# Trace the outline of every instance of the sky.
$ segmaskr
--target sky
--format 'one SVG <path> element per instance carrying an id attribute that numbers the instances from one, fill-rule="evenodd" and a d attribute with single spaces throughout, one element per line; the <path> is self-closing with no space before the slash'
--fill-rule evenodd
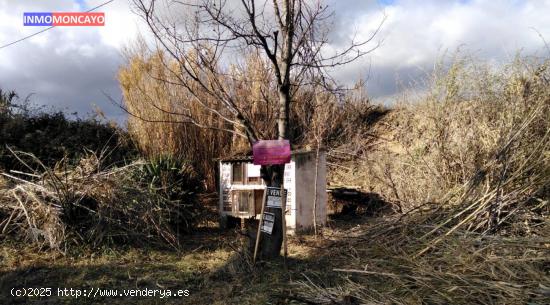
<path id="1" fill-rule="evenodd" d="M 335 78 L 344 84 L 351 84 L 361 78 L 367 80 L 367 92 L 374 99 L 387 104 L 392 102 L 393 97 L 410 84 L 422 78 L 446 52 L 452 52 L 460 48 L 481 59 L 497 63 L 506 62 L 515 56 L 519 50 L 524 55 L 548 55 L 541 37 L 550 42 L 550 0 L 325 0 L 334 14 L 330 36 L 330 46 L 336 49 L 346 44 L 351 36 L 368 37 L 386 15 L 385 21 L 376 40 L 381 42 L 381 46 L 359 61 L 334 71 Z M 0 88 L 4 90 L 15 90 L 22 97 L 32 94 L 31 100 L 36 104 L 43 105 L 69 113 L 78 112 L 80 117 L 90 114 L 95 107 L 102 109 L 108 118 L 122 123 L 125 115 L 106 98 L 105 93 L 119 100 L 122 95 L 116 79 L 117 70 L 125 63 L 120 49 L 132 42 L 139 33 L 143 34 L 147 32 L 140 19 L 132 11 L 129 0 L 116 0 L 96 11 L 105 12 L 106 23 L 105 27 L 57 27 L 11 46 L 0 49 Z M 84 11 L 105 2 L 105 0 L 0 0 L 0 46 L 39 31 L 42 27 L 25 27 L 22 20 L 23 12 Z"/>

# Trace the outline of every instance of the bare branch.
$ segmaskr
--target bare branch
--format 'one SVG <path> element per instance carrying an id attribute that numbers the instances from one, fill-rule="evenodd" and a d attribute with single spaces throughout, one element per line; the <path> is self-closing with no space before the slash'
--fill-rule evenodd
<path id="1" fill-rule="evenodd" d="M 193 119 L 194 118 L 187 117 L 187 120 L 178 121 L 172 120 L 164 120 L 150 119 L 139 115 L 130 111 L 126 108 L 122 102 L 117 102 L 109 95 L 104 92 L 104 94 L 112 104 L 116 106 L 124 112 L 132 117 L 136 118 L 144 122 L 151 123 L 158 123 L 181 124 L 190 124 L 196 126 L 200 128 L 207 129 L 222 131 L 231 133 L 247 139 L 247 136 L 235 130 L 216 127 L 202 124 Z M 165 111 L 159 108 L 162 111 L 168 114 L 172 114 L 171 112 Z"/>
<path id="2" fill-rule="evenodd" d="M 225 0 L 180 0 L 170 1 L 171 5 L 181 5 L 192 17 L 182 22 L 172 21 L 162 15 L 156 0 L 133 0 L 141 16 L 153 34 L 159 47 L 171 57 L 170 64 L 162 60 L 162 64 L 169 73 L 170 78 L 158 77 L 169 84 L 180 86 L 186 90 L 197 104 L 224 121 L 245 131 L 251 143 L 264 133 L 257 129 L 244 105 L 237 101 L 243 97 L 236 96 L 237 88 L 231 87 L 243 81 L 232 82 L 233 76 L 222 69 L 224 65 L 235 63 L 227 57 L 237 48 L 240 52 L 259 51 L 270 63 L 277 86 L 276 90 L 279 98 L 278 114 L 279 118 L 279 136 L 286 137 L 289 121 L 289 108 L 294 95 L 302 87 L 321 84 L 328 90 L 340 87 L 330 75 L 328 69 L 350 63 L 370 53 L 379 46 L 381 42 L 373 43 L 386 19 L 386 15 L 372 34 L 364 40 L 359 41 L 354 36 L 347 47 L 330 55 L 325 54 L 325 47 L 329 44 L 324 27 L 333 15 L 320 0 L 271 0 L 272 11 L 265 10 L 268 0 L 264 0 L 262 4 L 257 4 L 258 0 L 242 0 L 230 3 Z M 213 107 L 203 100 L 205 95 L 230 112 L 221 112 L 217 107 Z M 177 63 L 177 69 L 173 68 L 172 61 Z M 159 111 L 158 106 L 152 103 L 153 107 Z"/>

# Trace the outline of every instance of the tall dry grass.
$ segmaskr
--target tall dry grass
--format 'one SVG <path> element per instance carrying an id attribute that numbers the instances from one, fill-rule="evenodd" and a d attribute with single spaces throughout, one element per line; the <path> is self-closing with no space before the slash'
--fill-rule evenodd
<path id="1" fill-rule="evenodd" d="M 124 103 L 130 115 L 128 121 L 128 130 L 144 154 L 150 157 L 166 155 L 191 161 L 199 172 L 205 176 L 208 185 L 213 189 L 215 178 L 215 163 L 213 159 L 239 153 L 250 153 L 250 146 L 246 138 L 237 135 L 231 131 L 242 132 L 209 110 L 210 109 L 229 117 L 233 116 L 216 98 L 206 94 L 199 88 L 185 88 L 179 78 L 184 76 L 177 73 L 178 63 L 169 60 L 161 53 L 151 53 L 138 47 L 127 51 L 128 64 L 119 71 L 118 78 L 124 94 Z M 291 108 L 290 130 L 293 146 L 297 147 L 321 145 L 336 146 L 341 143 L 349 143 L 350 136 L 359 141 L 365 130 L 362 126 L 370 119 L 370 114 L 375 107 L 371 105 L 363 92 L 355 91 L 342 97 L 314 85 L 294 86 Z M 269 62 L 257 54 L 250 54 L 243 59 L 242 64 L 220 69 L 216 82 L 223 83 L 241 111 L 252 123 L 260 138 L 265 139 L 275 139 L 277 134 L 278 97 L 277 90 Z M 204 83 L 209 84 L 214 76 L 204 75 Z M 194 122 L 188 122 L 191 116 Z M 357 144 L 363 142 L 352 141 Z"/>
<path id="2" fill-rule="evenodd" d="M 483 235 L 462 230 L 456 231 L 425 255 L 415 256 L 427 243 L 419 237 L 431 230 L 434 226 L 411 219 L 405 221 L 395 218 L 370 220 L 368 225 L 348 230 L 333 232 L 328 237 L 334 241 L 316 255 L 325 257 L 332 268 L 329 272 L 318 273 L 313 270 L 305 271 L 302 277 L 296 280 L 293 291 L 313 304 L 395 304 L 401 305 L 426 304 L 489 304 L 493 305 L 508 304 L 547 304 L 550 297 L 550 278 L 548 274 L 548 237 L 518 236 L 505 237 L 494 235 Z"/>
<path id="3" fill-rule="evenodd" d="M 177 123 L 186 119 L 182 114 L 193 116 L 199 123 L 223 129 L 227 127 L 223 122 L 194 102 L 190 94 L 177 85 L 158 80 L 169 78 L 170 74 L 165 66 L 165 58 L 160 54 L 155 54 L 147 58 L 140 55 L 135 55 L 130 58 L 128 65 L 119 71 L 119 81 L 123 90 L 125 106 L 131 114 L 128 119 L 128 131 L 144 155 L 151 158 L 165 156 L 191 161 L 208 182 L 213 185 L 215 178 L 211 170 L 213 159 L 220 156 L 222 152 L 230 147 L 231 141 L 231 134 L 223 131 L 212 129 L 205 129 L 190 123 Z M 204 102 L 215 109 L 216 103 L 211 102 L 207 96 L 203 96 Z M 218 107 L 218 111 L 225 111 Z"/>
<path id="4" fill-rule="evenodd" d="M 461 57 L 454 62 L 448 70 L 439 69 L 429 78 L 429 92 L 421 101 L 413 103 L 402 102 L 376 127 L 379 139 L 375 148 L 360 157 L 359 161 L 348 165 L 353 168 L 349 171 L 333 170 L 335 181 L 359 185 L 368 190 L 379 193 L 391 202 L 402 203 L 405 212 L 428 202 L 448 201 L 456 197 L 473 176 L 481 175 L 490 188 L 496 188 L 503 179 L 510 178 L 519 170 L 518 183 L 533 185 L 538 190 L 545 189 L 548 176 L 548 156 L 550 119 L 549 101 L 550 90 L 548 84 L 550 77 L 549 62 L 538 59 L 518 59 L 499 69 L 488 64 Z M 501 185 L 504 190 L 511 185 Z"/>

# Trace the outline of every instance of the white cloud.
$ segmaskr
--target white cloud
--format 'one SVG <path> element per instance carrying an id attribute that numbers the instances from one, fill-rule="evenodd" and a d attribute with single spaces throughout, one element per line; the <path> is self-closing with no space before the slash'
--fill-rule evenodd
<path id="1" fill-rule="evenodd" d="M 122 61 L 119 51 L 119 47 L 138 33 L 131 23 L 138 18 L 130 12 L 128 0 L 116 0 L 97 10 L 106 14 L 106 25 L 102 27 L 57 27 L 8 47 L 0 50 L 0 88 L 7 90 L 13 89 L 23 96 L 34 92 L 33 99 L 39 103 L 52 105 L 69 112 L 78 111 L 82 113 L 91 112 L 94 103 L 103 108 L 109 113 L 116 114 L 120 112 L 108 102 L 102 92 L 106 92 L 118 99 L 121 94 L 116 81 L 116 73 Z M 44 27 L 23 27 L 23 12 L 61 12 L 80 11 L 81 7 L 76 1 L 70 0 L 37 1 L 29 0 L 15 1 L 11 0 L 0 0 L 0 46 L 44 29 Z M 87 10 L 105 2 L 104 0 L 85 1 Z"/>
<path id="2" fill-rule="evenodd" d="M 119 48 L 131 42 L 139 32 L 144 32 L 145 28 L 144 25 L 140 27 L 141 21 L 131 10 L 130 2 L 127 0 L 114 0 L 116 1 L 105 7 L 106 21 L 104 27 L 98 28 L 98 31 L 101 36 L 102 42 L 113 47 Z M 89 3 L 100 3 L 103 1 L 95 1 Z M 95 5 L 89 4 L 90 8 Z"/>
<path id="3" fill-rule="evenodd" d="M 467 1 L 423 1 L 401 0 L 385 8 L 387 19 L 380 37 L 384 38 L 384 44 L 372 53 L 370 58 L 339 73 L 348 78 L 357 78 L 366 72 L 365 66 L 371 62 L 371 81 L 369 85 L 370 92 L 377 96 L 393 94 L 397 89 L 395 83 L 389 83 L 399 75 L 403 78 L 418 77 L 423 73 L 421 69 L 428 69 L 446 51 L 455 51 L 459 46 L 482 58 L 498 62 L 506 61 L 515 55 L 517 51 L 522 50 L 523 54 L 532 54 L 545 52 L 543 43 L 535 29 L 546 39 L 550 39 L 550 1 L 501 1 L 489 0 Z M 377 24 L 380 9 L 373 8 L 364 10 L 358 18 L 364 33 L 370 33 Z"/>
<path id="4" fill-rule="evenodd" d="M 341 80 L 350 82 L 366 75 L 370 70 L 369 91 L 373 96 L 386 96 L 397 92 L 396 78 L 406 81 L 417 78 L 432 66 L 435 60 L 447 50 L 453 51 L 459 46 L 463 45 L 478 56 L 499 62 L 513 56 L 519 48 L 526 54 L 545 52 L 540 36 L 530 28 L 535 28 L 550 42 L 550 0 L 515 0 L 427 1 L 399 0 L 391 1 L 361 0 L 326 0 L 331 8 L 335 10 L 335 18 L 331 38 L 335 44 L 331 48 L 338 49 L 356 30 L 361 37 L 368 37 L 377 26 L 384 11 L 387 16 L 387 20 L 379 37 L 384 39 L 383 45 L 372 53 L 369 57 L 334 72 Z M 107 113 L 116 113 L 103 96 L 102 91 L 106 91 L 116 97 L 120 97 L 116 76 L 117 69 L 123 61 L 120 55 L 120 48 L 133 40 L 138 33 L 147 35 L 147 31 L 137 16 L 131 11 L 130 0 L 117 0 L 98 10 L 106 13 L 106 25 L 102 27 L 58 27 L 0 51 L 0 88 L 17 90 L 23 95 L 34 92 L 36 101 L 85 112 L 91 110 L 93 102 L 106 109 Z M 22 12 L 78 11 L 81 7 L 75 0 L 0 0 L 0 46 L 42 29 L 38 27 L 23 27 Z M 101 4 L 104 0 L 87 0 L 84 5 L 88 9 Z M 184 16 L 183 12 L 167 9 L 174 18 Z M 393 3 L 385 6 L 379 3 Z"/>

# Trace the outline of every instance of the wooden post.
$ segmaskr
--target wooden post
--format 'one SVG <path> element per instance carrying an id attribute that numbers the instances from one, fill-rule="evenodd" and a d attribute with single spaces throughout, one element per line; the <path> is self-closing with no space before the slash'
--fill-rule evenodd
<path id="1" fill-rule="evenodd" d="M 261 227 L 263 223 L 263 218 L 264 210 L 266 203 L 267 189 L 267 185 L 266 187 L 263 196 L 261 210 L 260 218 L 257 230 L 257 234 L 255 243 L 255 247 L 253 257 L 253 264 L 255 264 L 256 260 L 259 243 L 261 234 Z"/>
<path id="2" fill-rule="evenodd" d="M 316 151 L 315 172 L 314 191 L 313 212 L 313 219 L 314 235 L 315 241 L 317 238 L 317 195 L 318 189 L 317 191 L 318 177 L 319 157 L 320 149 L 320 145 L 318 140 L 318 142 Z"/>
<path id="3" fill-rule="evenodd" d="M 283 182 L 281 185 L 281 189 L 282 219 L 283 239 L 283 243 L 284 251 L 283 249 L 284 255 L 284 262 L 285 270 L 288 270 L 287 263 L 287 256 L 288 252 L 287 243 L 287 238 L 286 217 L 286 201 L 287 197 L 285 193 L 284 184 Z"/>

